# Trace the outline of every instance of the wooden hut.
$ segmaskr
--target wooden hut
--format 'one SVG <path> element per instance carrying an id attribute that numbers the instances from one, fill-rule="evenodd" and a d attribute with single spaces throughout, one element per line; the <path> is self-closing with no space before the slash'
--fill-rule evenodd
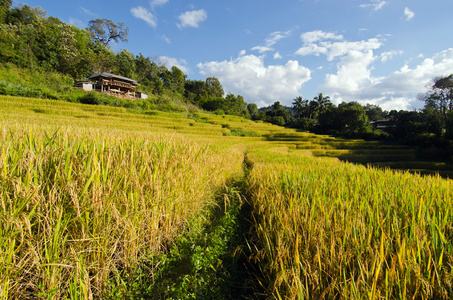
<path id="1" fill-rule="evenodd" d="M 103 72 L 102 74 L 95 73 L 91 75 L 88 79 L 93 85 L 93 89 L 98 91 L 111 93 L 113 94 L 126 95 L 130 96 L 135 97 L 135 91 L 138 84 L 135 80 L 125 77 Z"/>

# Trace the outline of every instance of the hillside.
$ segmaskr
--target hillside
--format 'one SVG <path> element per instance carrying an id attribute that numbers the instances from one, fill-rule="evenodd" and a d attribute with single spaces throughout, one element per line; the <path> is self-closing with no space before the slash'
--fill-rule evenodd
<path id="1" fill-rule="evenodd" d="M 376 142 L 337 139 L 232 116 L 221 116 L 199 112 L 183 113 L 149 111 L 145 114 L 133 114 L 125 108 L 78 104 L 60 101 L 0 96 L 1 155 L 0 166 L 1 219 L 0 252 L 0 289 L 2 298 L 90 299 L 177 298 L 190 299 L 293 298 L 450 298 L 453 294 L 449 281 L 452 274 L 452 181 L 438 176 L 422 176 L 402 171 L 383 170 L 340 161 L 373 162 L 379 165 L 432 172 L 437 167 L 446 177 L 452 173 L 449 165 L 418 161 L 412 148 L 391 146 Z"/>

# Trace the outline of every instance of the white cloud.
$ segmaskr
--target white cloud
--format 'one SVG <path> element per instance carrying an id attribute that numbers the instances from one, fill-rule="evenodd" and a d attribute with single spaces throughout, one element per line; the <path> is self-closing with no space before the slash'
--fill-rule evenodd
<path id="1" fill-rule="evenodd" d="M 271 46 L 275 44 L 280 40 L 286 38 L 290 35 L 291 31 L 281 32 L 283 31 L 278 31 L 271 33 L 265 40 L 265 42 L 267 46 Z"/>
<path id="2" fill-rule="evenodd" d="M 394 51 L 389 51 L 381 53 L 380 57 L 382 62 L 385 62 L 397 55 L 402 55 L 404 52 L 400 50 L 401 51 L 392 50 Z"/>
<path id="3" fill-rule="evenodd" d="M 436 54 L 431 58 L 424 59 L 420 64 L 413 68 L 406 65 L 402 67 L 398 70 L 385 77 L 372 77 L 370 65 L 377 57 L 372 55 L 372 51 L 357 53 L 351 53 L 347 56 L 343 58 L 337 66 L 338 70 L 336 74 L 330 74 L 326 75 L 326 81 L 325 85 L 326 91 L 332 98 L 337 103 L 344 101 L 349 101 L 356 100 L 363 104 L 369 103 L 379 105 L 384 109 L 399 109 L 411 110 L 415 108 L 421 108 L 424 104 L 416 98 L 417 94 L 426 92 L 429 85 L 434 77 L 452 74 L 450 73 L 453 68 L 453 48 L 449 49 Z"/>
<path id="4" fill-rule="evenodd" d="M 273 55 L 274 59 L 281 59 L 282 57 L 279 52 L 274 53 L 274 57 Z"/>
<path id="5" fill-rule="evenodd" d="M 80 7 L 80 8 L 85 14 L 93 16 L 97 16 L 98 15 L 85 8 L 81 6 Z"/>
<path id="6" fill-rule="evenodd" d="M 373 10 L 377 11 L 381 9 L 382 9 L 383 6 L 387 4 L 387 2 L 386 1 L 378 0 L 372 0 L 372 3 L 362 4 L 358 6 L 364 8 L 370 7 L 374 9 Z"/>
<path id="7" fill-rule="evenodd" d="M 379 39 L 375 38 L 360 41 L 350 42 L 344 40 L 343 36 L 321 31 L 318 30 L 302 34 L 301 38 L 304 43 L 304 45 L 296 51 L 296 54 L 304 56 L 307 55 L 314 55 L 318 56 L 322 54 L 326 55 L 328 60 L 330 61 L 339 56 L 343 56 L 353 51 L 358 51 L 365 52 L 369 50 L 377 49 L 383 44 Z M 333 42 L 330 40 L 337 40 L 337 42 Z"/>
<path id="8" fill-rule="evenodd" d="M 263 60 L 263 56 L 248 55 L 244 55 L 228 61 L 213 61 L 205 63 L 201 63 L 197 65 L 202 75 L 217 77 L 226 91 L 244 96 L 245 100 L 250 103 L 252 102 L 262 106 L 270 105 L 276 101 L 288 101 L 298 94 L 300 89 L 304 83 L 310 80 L 310 70 L 302 66 L 296 61 L 290 60 L 284 65 L 271 65 L 266 67 Z"/>
<path id="9" fill-rule="evenodd" d="M 406 20 L 408 20 L 408 21 L 412 19 L 415 15 L 414 12 L 412 12 L 407 6 L 404 10 L 404 15 L 406 16 Z"/>
<path id="10" fill-rule="evenodd" d="M 267 51 L 271 51 L 274 49 L 269 47 L 263 46 L 256 46 L 250 49 L 253 51 L 258 51 L 260 53 L 269 52 Z"/>
<path id="11" fill-rule="evenodd" d="M 280 40 L 284 38 L 286 38 L 290 35 L 291 31 L 281 32 L 283 31 L 277 31 L 270 34 L 269 35 L 265 40 L 265 45 L 263 46 L 256 46 L 250 49 L 257 52 L 262 53 L 269 51 L 271 51 L 275 50 L 271 47 L 274 45 Z"/>
<path id="12" fill-rule="evenodd" d="M 239 54 L 239 56 L 242 56 L 246 54 L 246 50 L 241 50 Z"/>
<path id="13" fill-rule="evenodd" d="M 180 69 L 183 73 L 187 74 L 189 71 L 188 67 L 187 66 L 187 61 L 183 59 L 179 59 L 165 56 L 160 56 L 158 59 L 158 63 L 162 65 L 163 65 L 169 69 L 170 69 L 174 66 L 175 66 Z"/>
<path id="14" fill-rule="evenodd" d="M 343 94 L 352 94 L 360 91 L 362 87 L 371 85 L 370 71 L 369 66 L 375 59 L 372 49 L 365 52 L 355 51 L 351 51 L 347 56 L 343 57 L 338 65 L 338 69 L 337 74 L 326 74 L 326 86 L 329 90 L 333 90 L 338 93 Z"/>
<path id="15" fill-rule="evenodd" d="M 154 0 L 150 1 L 150 6 L 153 8 L 157 6 L 161 6 L 169 2 L 169 0 Z"/>
<path id="16" fill-rule="evenodd" d="M 171 44 L 171 40 L 165 35 L 162 35 L 162 38 L 166 43 Z"/>
<path id="17" fill-rule="evenodd" d="M 337 35 L 333 33 L 325 32 L 324 32 L 320 30 L 314 30 L 316 31 L 306 32 L 302 34 L 301 33 L 301 38 L 304 44 L 310 44 L 321 41 L 326 40 L 342 40 L 344 39 L 342 35 Z"/>
<path id="18" fill-rule="evenodd" d="M 180 22 L 181 23 L 177 24 L 178 28 L 194 27 L 197 28 L 201 22 L 207 19 L 207 14 L 205 10 L 203 9 L 199 9 L 201 10 L 197 10 L 187 11 L 178 16 Z"/>
<path id="19" fill-rule="evenodd" d="M 137 7 L 134 7 L 130 10 L 133 16 L 137 18 L 145 21 L 149 25 L 153 27 L 156 27 L 157 25 L 157 17 L 156 17 L 150 12 L 145 8 L 141 6 Z"/>

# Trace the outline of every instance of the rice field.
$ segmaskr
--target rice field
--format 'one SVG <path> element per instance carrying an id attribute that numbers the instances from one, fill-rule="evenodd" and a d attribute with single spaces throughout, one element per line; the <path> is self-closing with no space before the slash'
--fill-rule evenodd
<path id="1" fill-rule="evenodd" d="M 330 159 L 288 154 L 284 160 L 282 151 L 275 160 L 275 152 L 256 150 L 249 153 L 247 158 L 253 166 L 249 176 L 249 198 L 255 213 L 253 218 L 257 239 L 254 260 L 262 266 L 262 282 L 266 282 L 263 287 L 275 299 L 447 299 L 452 297 L 452 250 L 453 219 L 452 214 L 453 186 L 452 181 L 436 176 L 423 177 L 407 173 L 369 168 L 363 166 L 344 163 Z"/>
<path id="2" fill-rule="evenodd" d="M 146 267 L 149 286 L 142 290 L 159 290 L 169 294 L 144 296 L 151 299 L 172 298 L 197 299 L 197 291 L 184 292 L 187 286 L 197 286 L 206 279 L 187 275 L 176 293 L 151 286 L 160 279 L 171 280 L 176 275 L 163 273 L 175 247 L 181 247 L 181 236 L 209 222 L 224 224 L 212 219 L 212 210 L 224 209 L 225 216 L 231 200 L 235 197 L 251 211 L 241 220 L 231 219 L 249 224 L 243 235 L 247 237 L 242 247 L 215 251 L 203 237 L 186 246 L 197 252 L 197 261 L 180 262 L 180 269 L 202 270 L 211 277 L 216 275 L 224 263 L 219 257 L 211 261 L 206 258 L 216 251 L 233 256 L 247 253 L 248 263 L 254 271 L 251 299 L 449 299 L 453 297 L 452 282 L 453 249 L 452 182 L 437 175 L 424 176 L 386 168 L 405 169 L 409 164 L 418 170 L 436 170 L 447 173 L 452 171 L 450 165 L 416 160 L 416 150 L 407 147 L 321 136 L 230 116 L 217 116 L 198 111 L 184 114 L 150 111 L 145 114 L 133 114 L 122 108 L 84 105 L 57 101 L 0 96 L 0 299 L 120 299 L 126 297 L 111 294 L 113 289 L 143 288 L 126 284 L 126 276 L 136 275 L 137 265 Z M 258 135 L 246 137 L 227 136 L 233 127 Z M 352 164 L 343 161 L 373 161 L 382 168 Z M 232 187 L 232 182 L 240 182 L 243 188 Z M 216 294 L 217 299 L 229 298 Z"/>

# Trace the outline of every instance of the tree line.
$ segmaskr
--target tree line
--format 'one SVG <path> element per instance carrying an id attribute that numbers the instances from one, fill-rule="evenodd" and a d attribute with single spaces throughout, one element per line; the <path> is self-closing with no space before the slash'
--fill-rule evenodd
<path id="1" fill-rule="evenodd" d="M 424 101 L 424 109 L 410 111 L 402 110 L 396 110 L 386 111 L 377 105 L 368 104 L 362 105 L 356 101 L 344 102 L 336 105 L 331 102 L 329 97 L 320 93 L 311 100 L 305 99 L 301 96 L 294 98 L 291 107 L 281 105 L 278 101 L 271 106 L 259 109 L 255 108 L 250 111 L 252 119 L 265 121 L 278 125 L 305 130 L 321 134 L 353 138 L 361 138 L 373 140 L 385 140 L 415 146 L 438 148 L 443 150 L 436 153 L 451 161 L 453 153 L 453 74 L 451 75 L 434 78 L 430 90 L 424 94 L 419 95 L 419 100 Z"/>

